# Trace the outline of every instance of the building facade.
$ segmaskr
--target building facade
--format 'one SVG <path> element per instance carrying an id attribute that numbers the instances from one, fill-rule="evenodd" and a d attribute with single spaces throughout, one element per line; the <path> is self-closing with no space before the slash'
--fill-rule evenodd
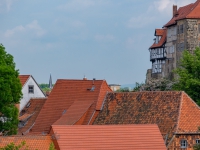
<path id="1" fill-rule="evenodd" d="M 174 77 L 173 70 L 177 68 L 178 66 L 184 50 L 188 50 L 189 52 L 193 53 L 196 47 L 200 47 L 200 0 L 195 1 L 197 2 L 178 8 L 177 10 L 177 6 L 173 6 L 173 14 L 172 18 L 168 23 L 164 25 L 163 29 L 158 29 L 161 30 L 165 30 L 166 34 L 162 35 L 166 40 L 162 47 L 164 50 L 164 56 L 162 59 L 162 65 L 160 65 L 160 60 L 159 58 L 151 59 L 152 53 L 152 46 L 149 48 L 150 52 L 150 60 L 152 63 L 151 73 L 148 69 L 147 76 L 147 80 L 149 80 L 149 76 L 156 79 L 163 78 L 173 79 Z M 157 38 L 159 41 L 159 37 L 158 34 L 155 34 L 156 38 L 154 44 L 152 45 L 157 45 Z M 158 56 L 159 54 L 159 50 L 155 51 Z M 157 47 L 155 48 L 159 48 L 161 47 Z M 158 30 L 157 28 L 156 31 Z"/>

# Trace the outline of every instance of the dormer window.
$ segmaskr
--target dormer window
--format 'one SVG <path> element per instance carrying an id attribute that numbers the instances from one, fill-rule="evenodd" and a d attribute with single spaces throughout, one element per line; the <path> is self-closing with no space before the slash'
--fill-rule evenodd
<path id="1" fill-rule="evenodd" d="M 34 86 L 33 85 L 29 85 L 28 88 L 28 93 L 33 94 L 34 92 Z"/>

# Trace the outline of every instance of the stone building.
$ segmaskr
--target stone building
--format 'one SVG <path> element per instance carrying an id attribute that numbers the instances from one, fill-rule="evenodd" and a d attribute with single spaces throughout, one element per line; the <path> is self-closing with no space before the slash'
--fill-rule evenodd
<path id="1" fill-rule="evenodd" d="M 158 72 L 154 72 L 154 66 L 155 65 L 152 65 L 152 69 L 151 73 L 152 78 L 167 78 L 171 79 L 175 77 L 174 76 L 172 72 L 177 67 L 183 52 L 185 49 L 192 53 L 194 53 L 193 52 L 195 48 L 200 46 L 200 0 L 198 0 L 194 3 L 192 3 L 177 9 L 177 6 L 173 6 L 173 14 L 172 18 L 168 23 L 164 25 L 163 30 L 166 30 L 166 40 L 165 49 L 164 53 L 166 53 L 166 57 L 162 60 L 165 62 L 160 73 L 159 74 L 158 76 Z M 151 46 L 150 48 L 150 58 L 151 56 Z M 159 52 L 159 51 L 155 52 L 158 56 Z M 148 77 L 150 73 L 148 71 L 147 75 Z M 154 44 L 156 44 L 157 40 L 156 39 Z M 152 63 L 154 62 L 151 59 Z M 158 59 L 155 60 L 158 61 Z"/>

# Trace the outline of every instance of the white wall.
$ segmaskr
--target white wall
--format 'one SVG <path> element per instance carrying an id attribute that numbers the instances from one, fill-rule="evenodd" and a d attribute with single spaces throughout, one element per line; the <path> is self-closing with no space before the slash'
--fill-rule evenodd
<path id="1" fill-rule="evenodd" d="M 37 84 L 31 76 L 30 77 L 26 83 L 24 85 L 22 89 L 23 97 L 20 101 L 20 113 L 21 111 L 27 104 L 31 98 L 44 97 L 45 97 L 45 96 L 38 86 Z M 29 88 L 28 90 L 29 85 L 33 85 L 34 87 L 34 93 L 29 93 Z"/>

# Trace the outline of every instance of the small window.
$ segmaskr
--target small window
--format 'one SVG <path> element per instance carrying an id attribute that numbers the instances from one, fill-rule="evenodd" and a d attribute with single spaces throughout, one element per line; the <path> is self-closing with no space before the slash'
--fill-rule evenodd
<path id="1" fill-rule="evenodd" d="M 196 144 L 200 144 L 200 139 L 196 139 Z"/>
<path id="2" fill-rule="evenodd" d="M 184 32 L 183 25 L 183 24 L 179 26 L 179 34 L 182 34 Z"/>
<path id="3" fill-rule="evenodd" d="M 181 140 L 181 144 L 180 142 L 181 146 L 181 148 L 187 148 L 187 141 L 185 140 Z"/>
<path id="4" fill-rule="evenodd" d="M 34 93 L 34 86 L 33 85 L 29 85 L 28 89 L 29 93 Z"/>

